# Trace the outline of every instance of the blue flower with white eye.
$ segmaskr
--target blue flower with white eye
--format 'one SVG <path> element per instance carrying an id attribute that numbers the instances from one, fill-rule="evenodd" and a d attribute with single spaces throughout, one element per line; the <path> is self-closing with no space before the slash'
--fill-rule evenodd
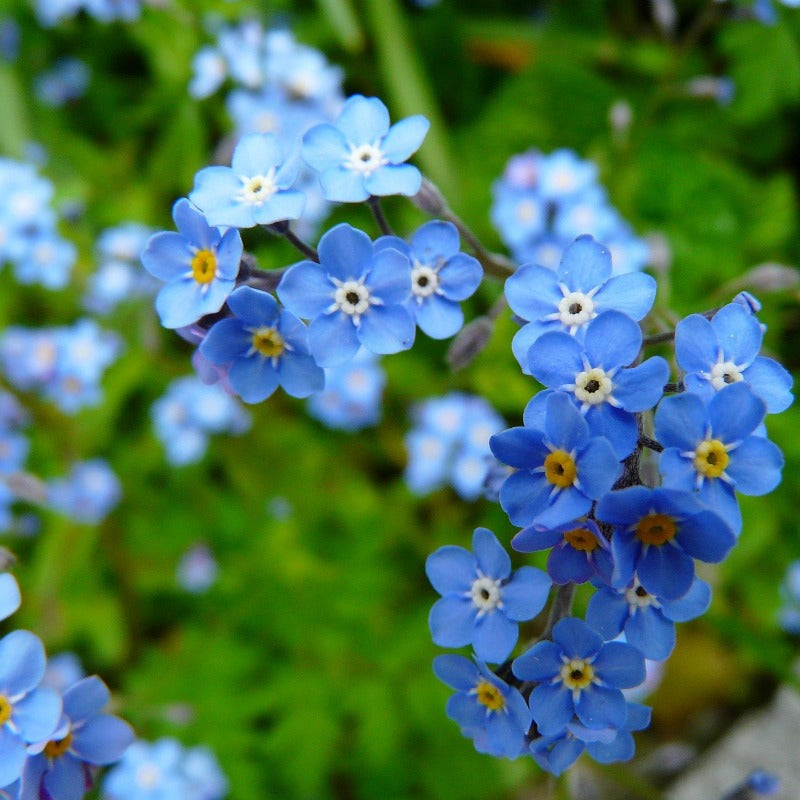
<path id="1" fill-rule="evenodd" d="M 248 403 L 260 402 L 270 396 L 280 384 L 291 397 L 306 397 L 324 387 L 324 373 L 309 353 L 306 327 L 293 315 L 280 307 L 271 295 L 248 286 L 241 286 L 229 296 L 227 303 L 234 316 L 215 323 L 199 346 L 200 354 L 216 365 L 229 365 L 227 377 L 231 388 Z"/>
<path id="2" fill-rule="evenodd" d="M 709 563 L 717 563 L 723 560 L 735 542 L 735 535 L 721 517 L 706 508 L 692 493 L 663 488 L 652 489 L 642 486 L 635 486 L 609 493 L 601 499 L 595 510 L 595 518 L 614 525 L 612 543 L 615 565 L 613 585 L 620 588 L 632 585 L 635 575 L 648 593 L 667 600 L 679 599 L 690 590 L 694 576 L 694 559 Z"/>
<path id="3" fill-rule="evenodd" d="M 570 582 L 583 583 L 597 576 L 608 583 L 611 579 L 613 570 L 613 562 L 610 545 L 600 531 L 595 522 L 589 519 L 571 521 L 555 527 L 540 527 L 533 525 L 522 530 L 512 539 L 511 546 L 519 552 L 534 552 L 552 547 L 547 563 L 547 571 L 555 583 L 562 585 Z"/>
<path id="4" fill-rule="evenodd" d="M 34 634 L 24 630 L 16 630 L 0 639 L 0 786 L 8 786 L 20 777 L 31 744 L 33 751 L 56 730 L 62 710 L 61 697 L 54 690 L 39 686 L 45 671 L 46 658 L 42 643 Z"/>
<path id="5" fill-rule="evenodd" d="M 92 783 L 92 767 L 111 764 L 120 758 L 134 738 L 133 730 L 126 722 L 114 716 L 101 712 L 111 698 L 108 689 L 100 678 L 92 675 L 74 684 L 63 693 L 63 713 L 58 727 L 40 753 L 30 756 L 25 764 L 23 783 L 26 789 L 40 787 L 37 796 L 48 797 L 52 800 L 73 800 L 82 796 Z"/>
<path id="6" fill-rule="evenodd" d="M 591 435 L 588 425 L 566 394 L 552 392 L 547 401 L 544 423 L 541 428 L 516 427 L 494 435 L 490 440 L 491 452 L 503 463 L 517 469 L 504 481 L 499 493 L 501 505 L 514 525 L 558 526 L 576 519 L 589 512 L 593 502 L 607 493 L 620 473 L 620 464 L 608 440 L 603 437 Z"/>
<path id="7" fill-rule="evenodd" d="M 600 586 L 589 602 L 586 615 L 586 622 L 607 640 L 614 639 L 623 632 L 627 642 L 638 649 L 648 659 L 659 661 L 668 658 L 675 644 L 675 623 L 688 621 L 705 613 L 711 603 L 711 590 L 707 583 L 695 577 L 688 592 L 676 600 L 666 600 L 650 593 L 635 579 L 631 585 L 622 589 L 615 589 L 609 586 Z"/>
<path id="8" fill-rule="evenodd" d="M 772 359 L 758 355 L 763 337 L 763 330 L 756 317 L 739 303 L 731 303 L 719 310 L 710 321 L 700 314 L 692 314 L 678 323 L 675 333 L 675 350 L 677 363 L 686 373 L 684 383 L 688 391 L 698 394 L 708 401 L 717 392 L 731 384 L 744 381 L 750 385 L 755 395 L 766 403 L 767 413 L 777 413 L 786 409 L 792 402 L 792 377 L 782 366 Z"/>
<path id="9" fill-rule="evenodd" d="M 459 303 L 472 295 L 481 283 L 483 272 L 479 262 L 473 257 L 461 252 L 458 230 L 452 223 L 435 220 L 425 224 L 414 233 L 409 244 L 395 235 L 382 237 L 375 242 L 376 249 L 393 248 L 408 255 L 411 266 L 411 294 L 405 306 L 421 328 L 431 338 L 442 339 L 454 335 L 463 325 L 463 315 Z"/>
<path id="10" fill-rule="evenodd" d="M 442 655 L 435 658 L 433 664 L 434 673 L 443 682 L 458 691 L 447 701 L 446 714 L 460 725 L 462 734 L 473 739 L 477 751 L 499 757 L 515 758 L 524 751 L 525 736 L 531 723 L 531 713 L 520 692 L 500 679 L 479 660 L 472 661 L 462 656 L 454 655 Z"/>
<path id="11" fill-rule="evenodd" d="M 589 188 L 596 181 L 598 170 L 596 165 L 591 161 L 580 159 L 573 150 L 559 149 L 542 159 L 539 164 L 538 188 L 544 198 L 551 201 L 558 201 Z"/>
<path id="12" fill-rule="evenodd" d="M 576 716 L 579 723 L 587 729 L 623 728 L 627 719 L 627 704 L 621 689 L 636 686 L 645 679 L 644 660 L 640 652 L 630 645 L 618 642 L 607 643 L 582 620 L 570 616 L 561 620 L 553 628 L 552 641 L 540 641 L 512 662 L 512 672 L 521 680 L 538 682 L 530 696 L 530 708 L 540 734 L 547 736 L 560 735 Z"/>
<path id="13" fill-rule="evenodd" d="M 367 234 L 343 222 L 325 233 L 318 244 L 319 263 L 304 261 L 289 268 L 276 288 L 279 298 L 289 311 L 301 318 L 310 319 L 308 334 L 309 347 L 317 363 L 323 367 L 336 366 L 352 359 L 361 345 L 372 353 L 389 354 L 408 349 L 414 344 L 415 325 L 404 305 L 410 295 L 409 264 L 405 255 L 392 248 L 376 249 Z"/>
<path id="14" fill-rule="evenodd" d="M 764 495 L 779 485 L 784 460 L 779 448 L 766 438 L 757 434 L 766 412 L 765 405 L 745 382 L 737 382 L 714 394 L 707 405 L 700 396 L 684 392 L 661 401 L 655 416 L 655 430 L 657 439 L 665 448 L 658 461 L 664 487 L 696 492 L 699 499 L 721 516 L 737 534 L 741 531 L 742 520 L 734 489 L 746 495 Z"/>
<path id="15" fill-rule="evenodd" d="M 499 663 L 507 658 L 517 641 L 519 622 L 532 619 L 543 609 L 549 596 L 551 581 L 543 571 L 526 565 L 512 573 L 510 558 L 493 533 L 485 528 L 476 528 L 473 537 L 474 555 L 464 548 L 456 546 L 441 547 L 427 558 L 426 573 L 432 585 L 442 596 L 431 609 L 429 623 L 433 641 L 441 647 L 458 647 L 472 643 L 476 656 L 485 662 Z"/>
<path id="16" fill-rule="evenodd" d="M 528 352 L 528 363 L 531 374 L 548 388 L 566 393 L 581 410 L 594 434 L 608 438 L 620 460 L 628 456 L 636 445 L 638 434 L 634 413 L 652 408 L 661 397 L 669 374 L 668 364 L 662 357 L 654 356 L 633 367 L 628 367 L 638 356 L 642 341 L 641 329 L 630 317 L 618 311 L 608 310 L 587 324 L 584 344 L 566 332 L 547 332 L 542 334 Z M 542 392 L 535 396 L 526 409 L 526 425 L 541 415 L 542 405 L 547 402 L 548 393 Z"/>
<path id="17" fill-rule="evenodd" d="M 303 138 L 302 159 L 319 174 L 325 196 L 328 200 L 342 202 L 362 202 L 371 195 L 378 196 L 398 194 L 412 196 L 420 190 L 421 175 L 417 167 L 404 163 L 420 147 L 429 128 L 429 122 L 424 116 L 416 115 L 404 119 L 391 126 L 387 107 L 378 99 L 355 94 L 346 101 L 335 124 L 324 123 L 311 128 Z"/>
<path id="18" fill-rule="evenodd" d="M 247 228 L 260 224 L 267 225 L 280 221 L 297 219 L 301 216 L 305 202 L 304 194 L 292 188 L 299 171 L 300 163 L 297 151 L 286 154 L 277 137 L 271 134 L 248 134 L 240 139 L 233 152 L 231 167 L 213 166 L 200 170 L 195 177 L 194 188 L 188 199 L 201 210 L 211 225 Z"/>
<path id="19" fill-rule="evenodd" d="M 582 341 L 589 323 L 603 311 L 612 309 L 623 313 L 635 321 L 641 320 L 649 311 L 655 298 L 656 284 L 652 277 L 643 273 L 634 273 L 613 277 L 609 251 L 590 236 L 580 236 L 565 251 L 557 272 L 532 264 L 522 266 L 506 280 L 505 293 L 512 311 L 527 322 L 513 339 L 512 349 L 524 372 L 528 372 L 528 352 L 532 344 L 544 333 L 550 331 L 567 332 Z"/>
<path id="20" fill-rule="evenodd" d="M 506 244 L 514 250 L 521 247 L 545 234 L 547 225 L 547 205 L 537 193 L 531 189 L 510 185 L 504 181 L 497 181 L 493 188 L 494 200 L 491 210 L 491 219 Z"/>
<path id="21" fill-rule="evenodd" d="M 239 270 L 243 247 L 240 235 L 234 227 L 223 233 L 218 229 L 210 227 L 202 213 L 196 209 L 183 197 L 173 205 L 173 217 L 179 232 L 158 232 L 150 238 L 141 256 L 142 263 L 149 273 L 168 283 L 160 291 L 156 300 L 156 309 L 165 328 L 178 328 L 191 324 L 205 315 L 218 312 L 234 287 Z"/>

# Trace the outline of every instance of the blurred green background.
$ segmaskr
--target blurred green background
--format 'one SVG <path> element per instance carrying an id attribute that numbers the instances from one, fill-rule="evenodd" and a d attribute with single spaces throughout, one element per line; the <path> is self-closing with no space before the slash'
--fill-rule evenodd
<path id="1" fill-rule="evenodd" d="M 488 347 L 469 369 L 451 375 L 445 364 L 446 344 L 421 337 L 412 351 L 383 360 L 389 376 L 381 425 L 353 436 L 330 431 L 307 417 L 302 404 L 279 394 L 253 410 L 253 431 L 240 438 L 216 436 L 203 463 L 171 468 L 151 430 L 149 408 L 172 378 L 190 372 L 190 347 L 160 327 L 149 303 L 129 303 L 103 324 L 125 335 L 127 351 L 106 375 L 104 405 L 69 419 L 33 396 L 24 398 L 34 415 L 31 470 L 43 476 L 63 472 L 75 456 L 105 455 L 122 479 L 125 499 L 101 527 L 83 526 L 46 513 L 37 538 L 5 540 L 18 556 L 24 608 L 11 621 L 40 633 L 50 652 L 72 648 L 115 689 L 121 712 L 147 740 L 166 734 L 212 747 L 231 782 L 231 798 L 508 798 L 547 781 L 531 759 L 505 763 L 478 755 L 443 713 L 448 691 L 432 675 L 427 613 L 436 596 L 423 575 L 425 557 L 443 543 L 468 546 L 474 526 L 487 525 L 506 543 L 515 531 L 499 507 L 488 502 L 464 503 L 449 488 L 416 500 L 402 482 L 408 409 L 415 400 L 457 389 L 482 394 L 514 425 L 536 386 L 520 373 L 509 347 L 515 324 L 503 317 Z M 683 315 L 725 302 L 740 288 L 750 288 L 765 303 L 766 348 L 795 373 L 800 365 L 798 291 L 729 284 L 762 262 L 797 265 L 800 162 L 800 13 L 778 6 L 775 26 L 733 17 L 727 4 L 680 1 L 674 36 L 657 27 L 649 2 L 581 0 L 548 3 L 445 0 L 427 11 L 396 0 L 342 0 L 247 2 L 170 0 L 146 7 L 139 22 L 104 25 L 83 17 L 43 30 L 25 1 L 2 5 L 22 26 L 18 60 L 0 64 L 0 152 L 21 158 L 27 141 L 39 142 L 49 154 L 43 173 L 56 184 L 57 200 L 81 200 L 87 212 L 63 233 L 82 248 L 73 291 L 55 292 L 19 286 L 6 271 L 0 305 L 5 324 L 65 324 L 80 315 L 79 290 L 94 268 L 92 245 L 101 228 L 131 219 L 171 230 L 170 204 L 188 191 L 229 125 L 220 95 L 198 102 L 187 95 L 191 57 L 209 38 L 203 23 L 206 13 L 236 20 L 247 14 L 288 27 L 346 69 L 346 91 L 384 98 L 394 118 L 424 112 L 434 125 L 416 161 L 445 190 L 453 207 L 493 249 L 502 247 L 489 222 L 490 187 L 511 154 L 568 147 L 597 162 L 612 201 L 639 234 L 660 233 L 672 252 L 671 266 L 660 271 L 662 306 Z M 769 431 L 786 453 L 785 483 L 768 499 L 744 498 L 745 532 L 726 564 L 703 575 L 716 587 L 712 609 L 703 619 L 679 628 L 678 646 L 653 697 L 653 727 L 637 739 L 642 754 L 674 739 L 705 747 L 746 709 L 764 703 L 780 680 L 789 680 L 799 645 L 777 627 L 778 587 L 788 563 L 800 556 L 797 528 L 798 412 L 769 419 Z M 31 79 L 65 54 L 84 59 L 93 69 L 89 93 L 61 110 L 46 109 L 32 96 Z M 190 596 L 175 584 L 179 556 L 198 541 L 209 544 L 221 565 L 220 580 L 203 596 Z M 688 95 L 684 84 L 699 75 L 730 76 L 736 88 L 730 105 Z M 295 260 L 288 250 L 252 232 L 244 240 L 268 268 Z M 646 798 L 658 797 L 627 765 L 603 771 Z M 423 218 L 405 202 L 385 204 L 397 228 L 408 231 Z M 608 114 L 622 100 L 633 114 L 626 132 L 614 132 Z M 491 283 L 471 302 L 470 317 L 488 308 L 502 289 Z M 345 209 L 335 214 L 375 233 L 363 209 Z M 267 510 L 274 498 L 285 498 L 292 512 L 281 520 Z"/>

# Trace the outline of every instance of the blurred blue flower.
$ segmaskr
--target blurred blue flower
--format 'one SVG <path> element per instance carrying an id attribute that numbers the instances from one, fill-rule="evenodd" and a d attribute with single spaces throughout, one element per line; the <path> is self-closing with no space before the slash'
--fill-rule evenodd
<path id="1" fill-rule="evenodd" d="M 34 84 L 34 92 L 40 102 L 51 107 L 60 107 L 83 96 L 88 88 L 91 72 L 87 64 L 79 59 L 70 57 L 61 59 L 54 64 L 52 68 L 36 77 Z"/>
<path id="2" fill-rule="evenodd" d="M 21 597 L 19 587 L 14 576 L 7 572 L 2 572 L 0 575 L 0 622 L 13 614 L 19 607 L 21 603 Z"/>
<path id="3" fill-rule="evenodd" d="M 66 651 L 51 656 L 48 658 L 44 676 L 42 681 L 43 685 L 52 688 L 61 693 L 86 676 L 79 657 L 73 652 Z"/>
<path id="4" fill-rule="evenodd" d="M 455 546 L 440 547 L 426 559 L 426 573 L 432 585 L 443 596 L 432 607 L 429 617 L 429 625 L 434 643 L 446 647 L 460 647 L 472 643 L 477 657 L 486 662 L 499 663 L 506 659 L 518 640 L 518 623 L 534 618 L 543 608 L 549 597 L 551 582 L 545 573 L 533 567 L 525 566 L 512 573 L 510 558 L 493 533 L 485 528 L 476 528 L 473 535 L 473 554 L 463 548 Z"/>
<path id="5" fill-rule="evenodd" d="M 372 195 L 382 196 L 396 194 L 415 195 L 421 186 L 421 175 L 418 169 L 404 162 L 420 147 L 429 127 L 428 119 L 420 115 L 409 117 L 390 126 L 388 111 L 380 99 L 354 95 L 346 101 L 335 124 L 323 123 L 309 130 L 303 137 L 302 159 L 319 173 L 324 193 L 328 200 L 342 202 L 362 202 Z"/>
<path id="6" fill-rule="evenodd" d="M 101 458 L 75 463 L 66 477 L 48 481 L 48 503 L 54 509 L 82 523 L 96 524 L 102 521 L 118 503 L 122 495 L 122 488 L 119 480 L 107 462 Z"/>
<path id="7" fill-rule="evenodd" d="M 201 594 L 208 590 L 216 581 L 219 571 L 219 567 L 210 548 L 203 544 L 196 544 L 182 555 L 176 569 L 176 579 L 179 585 L 188 592 L 195 594 Z"/>

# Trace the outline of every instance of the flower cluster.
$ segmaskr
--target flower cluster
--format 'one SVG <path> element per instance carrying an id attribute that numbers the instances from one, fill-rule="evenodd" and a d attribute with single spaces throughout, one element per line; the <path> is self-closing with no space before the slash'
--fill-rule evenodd
<path id="1" fill-rule="evenodd" d="M 642 357 L 648 343 L 638 323 L 647 315 L 655 297 L 655 282 L 643 273 L 614 277 L 608 248 L 583 235 L 567 248 L 556 272 L 533 264 L 522 267 L 506 281 L 507 300 L 524 324 L 513 345 L 523 369 L 546 387 L 525 408 L 524 425 L 495 434 L 489 441 L 493 456 L 513 470 L 499 487 L 499 502 L 518 531 L 510 545 L 521 553 L 549 550 L 546 576 L 527 566 L 512 574 L 509 557 L 492 534 L 479 528 L 474 537 L 474 556 L 458 547 L 442 547 L 429 557 L 426 572 L 441 597 L 430 612 L 433 641 L 447 647 L 473 646 L 475 664 L 460 656 L 441 656 L 433 666 L 438 677 L 457 690 L 446 710 L 480 751 L 510 757 L 528 753 L 547 771 L 559 774 L 585 751 L 600 762 L 626 760 L 634 754 L 631 733 L 649 725 L 649 708 L 630 702 L 621 690 L 639 686 L 645 679 L 645 658 L 658 662 L 669 656 L 675 644 L 675 624 L 702 615 L 711 603 L 710 587 L 695 575 L 695 562 L 720 563 L 734 546 L 743 526 L 736 494 L 763 495 L 775 488 L 781 479 L 782 453 L 766 436 L 764 416 L 782 411 L 791 403 L 791 376 L 776 362 L 759 354 L 765 327 L 756 318 L 757 301 L 746 296 L 705 315 L 693 314 L 679 322 L 674 333 L 675 358 L 681 374 L 670 384 L 670 367 L 661 356 Z M 551 582 L 558 586 L 549 621 L 538 641 L 512 660 L 520 621 L 532 619 L 545 606 Z M 569 615 L 576 584 L 593 586 L 585 621 Z M 659 335 L 652 343 L 668 341 L 672 335 Z"/>
<path id="2" fill-rule="evenodd" d="M 142 0 L 35 0 L 35 10 L 40 24 L 45 27 L 53 27 L 65 19 L 70 19 L 83 11 L 100 22 L 107 23 L 119 20 L 128 22 L 138 19 L 141 11 Z"/>
<path id="3" fill-rule="evenodd" d="M 101 788 L 102 797 L 106 800 L 220 800 L 227 794 L 228 784 L 212 752 L 206 747 L 185 748 L 173 738 L 163 738 L 151 743 L 139 739 L 129 746 L 119 764 L 107 774 Z"/>
<path id="4" fill-rule="evenodd" d="M 415 494 L 426 494 L 446 484 L 452 485 L 462 498 L 473 501 L 484 493 L 484 485 L 495 462 L 489 449 L 489 438 L 503 427 L 504 422 L 494 409 L 482 398 L 461 393 L 452 393 L 440 398 L 431 398 L 417 405 L 412 411 L 414 426 L 406 437 L 408 461 L 404 479 Z"/>
<path id="5" fill-rule="evenodd" d="M 64 413 L 72 414 L 87 406 L 96 406 L 101 400 L 100 382 L 106 369 L 116 360 L 122 350 L 122 343 L 118 335 L 102 330 L 92 319 L 82 319 L 69 327 L 43 328 L 7 327 L 0 338 L 0 366 L 8 379 L 17 389 L 38 391 L 58 406 Z"/>
<path id="6" fill-rule="evenodd" d="M 60 289 L 67 285 L 76 257 L 76 250 L 73 244 L 61 237 L 57 229 L 57 216 L 51 205 L 53 186 L 50 181 L 40 175 L 34 165 L 3 158 L 0 162 L 0 264 L 11 262 L 18 281 L 26 284 L 39 283 L 49 289 Z"/>
<path id="7" fill-rule="evenodd" d="M 650 261 L 649 246 L 634 234 L 630 226 L 610 203 L 604 188 L 599 184 L 597 167 L 593 162 L 580 159 L 572 150 L 561 149 L 547 155 L 531 149 L 510 159 L 503 175 L 493 186 L 494 200 L 491 213 L 493 223 L 518 263 L 540 264 L 552 269 L 557 266 L 567 245 L 581 234 L 589 234 L 604 242 L 613 255 L 615 274 L 638 271 Z"/>
<path id="8" fill-rule="evenodd" d="M 167 459 L 173 465 L 180 466 L 198 461 L 206 451 L 209 435 L 226 432 L 238 436 L 250 427 L 250 417 L 232 397 L 217 384 L 207 385 L 195 376 L 188 376 L 171 381 L 165 394 L 152 405 L 151 414 L 156 434 L 164 446 Z"/>

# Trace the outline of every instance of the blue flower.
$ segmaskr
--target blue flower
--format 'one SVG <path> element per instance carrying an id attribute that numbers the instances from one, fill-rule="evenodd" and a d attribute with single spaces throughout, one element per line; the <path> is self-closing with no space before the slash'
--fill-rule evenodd
<path id="1" fill-rule="evenodd" d="M 75 463 L 66 477 L 49 481 L 48 489 L 48 502 L 56 510 L 80 522 L 92 524 L 98 524 L 117 505 L 122 495 L 122 489 L 118 478 L 104 459 L 91 459 L 86 461 Z"/>
<path id="2" fill-rule="evenodd" d="M 587 325 L 584 345 L 565 332 L 548 332 L 541 335 L 528 353 L 530 373 L 548 388 L 568 393 L 580 408 L 594 434 L 609 438 L 619 459 L 627 457 L 637 444 L 638 432 L 633 413 L 653 408 L 661 397 L 669 374 L 668 363 L 662 358 L 655 355 L 637 366 L 623 369 L 637 358 L 642 342 L 642 333 L 637 323 L 621 312 L 611 310 L 602 313 Z M 541 393 L 534 397 L 526 410 L 526 424 L 546 401 L 547 394 Z"/>
<path id="3" fill-rule="evenodd" d="M 54 800 L 73 800 L 82 796 L 92 782 L 91 767 L 110 764 L 118 760 L 135 737 L 129 724 L 114 716 L 101 713 L 111 697 L 107 688 L 97 676 L 91 676 L 76 683 L 63 693 L 63 713 L 58 727 L 40 753 L 30 756 L 25 766 L 23 784 L 26 788 L 41 787 L 36 797 L 48 797 Z"/>
<path id="4" fill-rule="evenodd" d="M 317 363 L 324 367 L 336 366 L 352 359 L 362 344 L 369 351 L 380 354 L 394 353 L 411 348 L 414 340 L 415 326 L 404 305 L 410 293 L 409 268 L 408 259 L 399 251 L 392 249 L 377 250 L 367 235 L 343 222 L 330 230 L 320 240 L 318 248 L 320 264 L 305 260 L 291 267 L 284 275 L 277 288 L 277 294 L 287 309 L 299 317 L 311 320 L 308 333 L 309 347 Z"/>
<path id="5" fill-rule="evenodd" d="M 44 649 L 40 641 L 34 634 L 24 630 L 16 630 L 0 639 L 0 787 L 6 787 L 21 776 L 28 751 L 26 746 L 46 740 L 56 730 L 62 710 L 61 698 L 54 690 L 40 686 L 45 670 L 46 661 Z"/>
<path id="6" fill-rule="evenodd" d="M 540 162 L 538 182 L 538 187 L 543 197 L 549 200 L 559 200 L 589 188 L 597 179 L 597 167 L 593 162 L 581 159 L 573 151 L 566 149 L 558 149 Z"/>
<path id="7" fill-rule="evenodd" d="M 112 800 L 187 800 L 187 782 L 181 771 L 183 748 L 175 739 L 163 738 L 151 744 L 144 741 L 138 740 L 132 743 L 125 752 L 121 761 L 106 776 L 102 785 L 102 795 Z"/>
<path id="8" fill-rule="evenodd" d="M 512 349 L 524 372 L 528 372 L 528 352 L 532 344 L 545 332 L 560 330 L 571 334 L 582 341 L 589 323 L 605 310 L 613 309 L 625 314 L 635 321 L 642 319 L 650 310 L 655 296 L 656 284 L 652 277 L 643 273 L 633 273 L 612 277 L 610 252 L 590 236 L 580 236 L 567 248 L 556 272 L 538 265 L 524 265 L 508 278 L 505 285 L 505 292 L 511 309 L 521 318 L 529 322 L 513 338 Z"/>
<path id="9" fill-rule="evenodd" d="M 405 306 L 420 327 L 430 338 L 441 339 L 453 336 L 463 325 L 463 314 L 458 303 L 470 297 L 481 283 L 483 272 L 477 259 L 461 252 L 458 230 L 452 223 L 435 220 L 425 224 L 414 233 L 409 246 L 400 238 L 393 236 L 382 237 L 375 242 L 376 249 L 386 247 L 394 248 L 407 255 L 411 264 L 411 294 Z"/>
<path id="10" fill-rule="evenodd" d="M 464 548 L 456 546 L 441 547 L 427 558 L 426 573 L 432 585 L 442 596 L 431 609 L 429 623 L 433 641 L 441 647 L 458 647 L 472 643 L 476 656 L 483 661 L 497 663 L 504 661 L 511 652 L 518 639 L 518 622 L 532 619 L 543 609 L 549 596 L 552 581 L 540 570 L 526 565 L 512 574 L 510 558 L 493 533 L 485 528 L 476 528 L 473 537 L 474 555 Z"/>
<path id="11" fill-rule="evenodd" d="M 665 448 L 660 457 L 659 466 L 665 487 L 689 491 L 696 490 L 700 500 L 721 515 L 737 535 L 741 529 L 742 520 L 734 489 L 746 495 L 764 495 L 780 483 L 783 457 L 778 447 L 757 433 L 766 412 L 765 404 L 754 395 L 748 383 L 738 382 L 713 395 L 707 406 L 699 396 L 687 393 L 665 398 L 660 404 L 655 416 L 655 430 L 658 440 Z"/>
<path id="12" fill-rule="evenodd" d="M 538 682 L 530 696 L 530 708 L 540 735 L 560 735 L 576 715 L 582 726 L 591 729 L 621 729 L 627 720 L 627 704 L 621 689 L 636 686 L 645 679 L 644 659 L 636 648 L 619 642 L 604 643 L 602 638 L 580 619 L 570 617 L 560 620 L 554 627 L 551 641 L 541 641 L 512 662 L 512 671 L 518 679 Z"/>
<path id="13" fill-rule="evenodd" d="M 0 622 L 13 614 L 19 607 L 21 603 L 21 597 L 19 587 L 14 576 L 6 572 L 0 573 Z"/>
<path id="14" fill-rule="evenodd" d="M 583 583 L 595 577 L 599 577 L 606 582 L 611 581 L 613 566 L 610 546 L 593 520 L 581 519 L 550 528 L 533 525 L 522 530 L 512 539 L 511 546 L 519 552 L 532 552 L 552 548 L 547 563 L 547 571 L 555 583 L 563 585 L 570 582 Z"/>
<path id="15" fill-rule="evenodd" d="M 626 587 L 633 583 L 634 572 L 646 592 L 668 600 L 674 600 L 688 593 L 694 577 L 693 558 L 714 564 L 723 560 L 735 542 L 734 533 L 717 514 L 705 508 L 692 493 L 662 488 L 651 489 L 643 486 L 634 486 L 610 493 L 601 499 L 595 510 L 596 519 L 615 525 L 612 543 L 615 563 L 614 586 Z"/>
<path id="16" fill-rule="evenodd" d="M 213 166 L 202 169 L 195 177 L 195 187 L 189 195 L 189 200 L 202 210 L 211 225 L 230 226 L 246 228 L 261 224 L 266 225 L 280 221 L 297 219 L 301 216 L 305 201 L 303 193 L 291 188 L 297 177 L 300 165 L 297 153 L 292 152 L 286 157 L 277 138 L 271 134 L 250 134 L 241 138 L 233 153 L 231 167 Z"/>
<path id="17" fill-rule="evenodd" d="M 173 207 L 173 217 L 179 232 L 160 232 L 151 237 L 141 256 L 143 264 L 150 274 L 168 283 L 160 291 L 156 300 L 156 309 L 163 325 L 168 328 L 179 328 L 190 324 L 205 315 L 219 311 L 235 285 L 243 249 L 241 238 L 237 230 L 231 228 L 223 234 L 217 229 L 209 226 L 203 215 L 184 198 L 177 201 Z"/>
<path id="18" fill-rule="evenodd" d="M 478 660 L 474 663 L 465 657 L 456 655 L 444 655 L 434 658 L 433 669 L 439 680 L 458 691 L 447 701 L 446 714 L 459 724 L 464 735 L 473 739 L 477 750 L 496 756 L 515 758 L 523 751 L 525 737 L 531 722 L 531 715 L 524 699 L 517 689 L 509 686 Z"/>
<path id="19" fill-rule="evenodd" d="M 676 600 L 666 600 L 647 592 L 637 579 L 625 589 L 616 589 L 602 585 L 591 598 L 587 607 L 586 622 L 607 640 L 612 640 L 623 632 L 627 642 L 638 649 L 647 659 L 662 660 L 669 656 L 675 644 L 675 622 L 684 622 L 698 617 L 708 609 L 711 599 L 711 590 L 707 583 L 695 578 L 688 592 Z"/>
<path id="20" fill-rule="evenodd" d="M 346 101 L 335 125 L 325 123 L 315 126 L 304 135 L 302 159 L 318 173 L 327 200 L 343 202 L 362 202 L 371 195 L 382 196 L 396 194 L 411 196 L 418 192 L 421 184 L 421 176 L 418 169 L 404 162 L 420 147 L 429 127 L 429 122 L 424 116 L 417 115 L 401 120 L 390 127 L 388 111 L 379 99 L 354 95 Z"/>
<path id="21" fill-rule="evenodd" d="M 758 355 L 764 333 L 757 319 L 740 303 L 731 303 L 720 309 L 710 321 L 700 314 L 692 314 L 677 324 L 675 335 L 676 362 L 687 373 L 683 381 L 688 391 L 699 394 L 708 400 L 718 391 L 730 384 L 742 381 L 749 383 L 754 393 L 766 403 L 767 413 L 777 413 L 786 409 L 792 403 L 792 376 L 776 361 Z"/>
<path id="22" fill-rule="evenodd" d="M 229 365 L 228 380 L 233 390 L 249 403 L 259 402 L 270 396 L 279 384 L 292 397 L 306 397 L 324 387 L 324 373 L 308 352 L 307 329 L 294 315 L 282 309 L 271 295 L 248 286 L 241 286 L 228 297 L 228 306 L 235 316 L 221 320 L 213 325 L 199 347 L 201 354 L 216 365 Z"/>
<path id="23" fill-rule="evenodd" d="M 620 465 L 608 440 L 603 437 L 592 436 L 586 422 L 567 396 L 561 393 L 552 393 L 547 401 L 543 428 L 516 427 L 495 435 L 490 440 L 491 450 L 500 461 L 517 469 L 503 484 L 500 490 L 500 503 L 514 525 L 557 526 L 579 518 L 590 510 L 593 500 L 597 500 L 607 493 L 620 473 Z"/>

